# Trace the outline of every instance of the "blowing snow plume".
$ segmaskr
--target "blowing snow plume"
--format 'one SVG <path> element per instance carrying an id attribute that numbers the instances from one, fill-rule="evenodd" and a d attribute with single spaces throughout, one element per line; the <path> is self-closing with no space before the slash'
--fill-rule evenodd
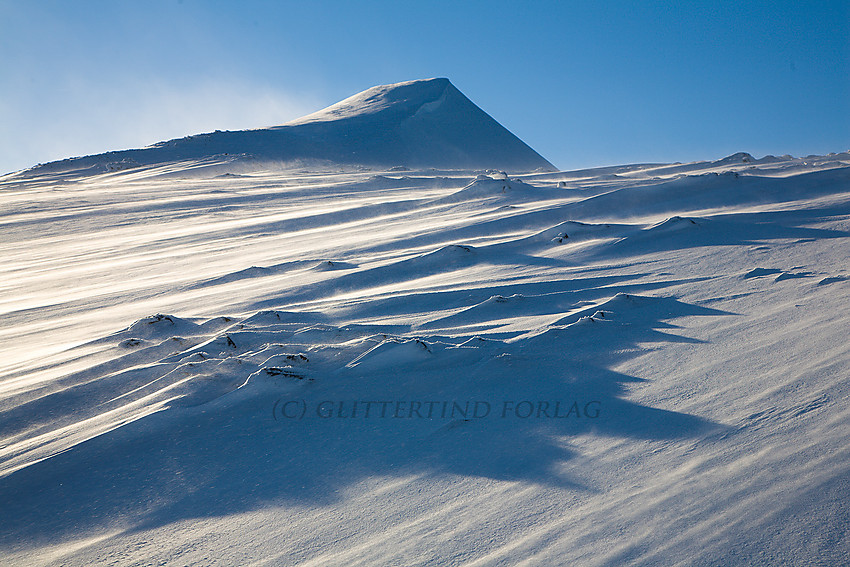
<path id="1" fill-rule="evenodd" d="M 218 131 L 158 143 L 143 149 L 118 151 L 49 163 L 32 169 L 29 173 L 44 173 L 92 169 L 94 173 L 185 160 L 231 161 L 240 160 L 358 165 L 374 167 L 430 167 L 446 169 L 476 169 L 497 168 L 516 172 L 555 171 L 554 166 L 474 104 L 445 78 L 434 78 L 373 87 L 320 111 L 280 126 L 254 130 Z"/>

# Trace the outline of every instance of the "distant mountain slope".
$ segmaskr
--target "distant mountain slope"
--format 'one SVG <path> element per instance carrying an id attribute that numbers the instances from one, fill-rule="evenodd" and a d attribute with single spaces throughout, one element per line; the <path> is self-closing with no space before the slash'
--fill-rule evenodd
<path id="1" fill-rule="evenodd" d="M 93 169 L 107 171 L 181 160 L 219 158 L 231 160 L 235 157 L 263 161 L 313 161 L 388 167 L 398 166 L 458 169 L 494 168 L 517 172 L 541 170 L 555 171 L 554 166 L 474 104 L 444 77 L 374 87 L 320 111 L 284 125 L 256 130 L 220 131 L 161 142 L 147 148 L 112 152 L 40 165 L 28 171 L 41 173 Z"/>

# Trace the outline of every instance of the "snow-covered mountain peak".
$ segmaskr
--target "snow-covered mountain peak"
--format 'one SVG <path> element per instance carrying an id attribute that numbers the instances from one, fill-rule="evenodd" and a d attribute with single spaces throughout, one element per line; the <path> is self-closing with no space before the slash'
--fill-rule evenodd
<path id="1" fill-rule="evenodd" d="M 446 77 L 409 81 L 393 84 L 375 86 L 345 99 L 326 108 L 298 119 L 288 122 L 286 126 L 346 119 L 364 115 L 374 115 L 392 109 L 415 112 L 420 109 L 428 108 L 433 109 L 446 100 L 448 89 L 457 90 Z"/>
<path id="2" fill-rule="evenodd" d="M 283 125 L 256 130 L 220 131 L 161 142 L 146 148 L 111 152 L 40 165 L 25 172 L 24 177 L 58 172 L 92 174 L 179 162 L 194 162 L 190 167 L 196 168 L 198 162 L 211 166 L 263 167 L 269 164 L 281 165 L 360 166 L 376 168 L 406 167 L 468 170 L 493 168 L 512 172 L 555 171 L 554 166 L 468 99 L 444 77 L 373 87 L 322 110 Z"/>

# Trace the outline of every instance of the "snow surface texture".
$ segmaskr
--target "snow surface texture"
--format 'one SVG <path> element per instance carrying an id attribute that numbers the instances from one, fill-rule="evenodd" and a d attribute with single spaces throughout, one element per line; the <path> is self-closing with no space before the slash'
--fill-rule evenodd
<path id="1" fill-rule="evenodd" d="M 8 565 L 563 565 L 836 565 L 849 561 L 850 436 L 848 313 L 850 212 L 850 154 L 755 159 L 742 153 L 713 163 L 623 166 L 584 171 L 517 175 L 500 171 L 274 168 L 248 170 L 225 158 L 186 159 L 179 151 L 175 161 L 70 173 L 47 167 L 0 178 L 2 274 L 0 290 L 0 558 Z M 297 127 L 361 117 L 351 109 L 359 99 L 372 115 L 388 111 L 380 90 L 298 121 Z"/>

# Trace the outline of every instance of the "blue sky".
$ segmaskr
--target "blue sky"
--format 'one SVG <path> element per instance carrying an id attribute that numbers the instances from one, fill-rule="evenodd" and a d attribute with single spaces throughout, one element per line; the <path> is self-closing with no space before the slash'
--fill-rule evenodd
<path id="1" fill-rule="evenodd" d="M 850 2 L 625 2 L 459 1 L 334 2 L 97 1 L 57 2 L 0 0 L 0 173 L 60 158 L 134 147 L 199 132 L 277 125 L 328 105 L 371 86 L 425 77 L 447 76 L 468 97 L 557 166 L 564 169 L 635 162 L 664 162 L 712 159 L 743 150 L 755 155 L 824 153 L 850 150 Z"/>

